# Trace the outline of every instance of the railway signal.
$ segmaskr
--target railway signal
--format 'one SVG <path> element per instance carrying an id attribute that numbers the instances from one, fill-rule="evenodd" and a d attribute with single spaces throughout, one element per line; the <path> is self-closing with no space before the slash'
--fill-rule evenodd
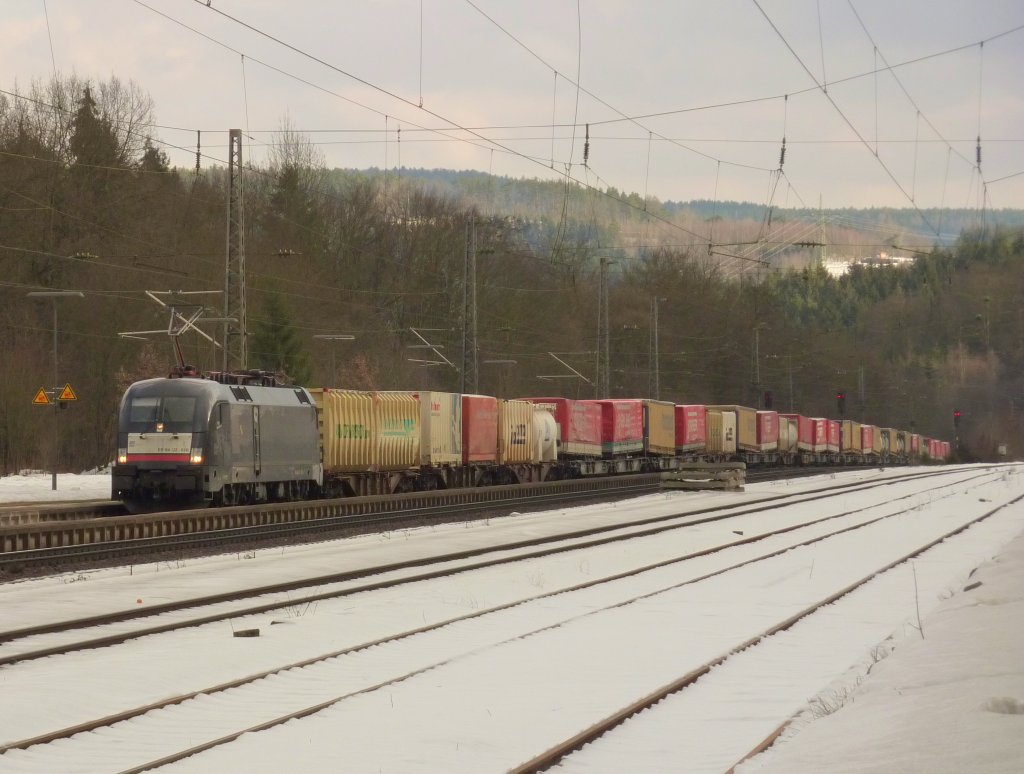
<path id="1" fill-rule="evenodd" d="M 835 395 L 837 403 L 837 409 L 839 416 L 845 416 L 845 404 L 846 398 L 845 391 L 841 390 L 838 390 Z"/>
<path id="2" fill-rule="evenodd" d="M 958 409 L 954 409 L 953 414 L 953 419 L 954 427 L 959 427 L 961 415 L 961 411 Z"/>

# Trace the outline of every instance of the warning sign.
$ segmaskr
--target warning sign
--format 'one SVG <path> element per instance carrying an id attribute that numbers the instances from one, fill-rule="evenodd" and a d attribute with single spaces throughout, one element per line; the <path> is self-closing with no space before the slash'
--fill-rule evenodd
<path id="1" fill-rule="evenodd" d="M 63 401 L 76 401 L 77 398 L 69 383 L 66 383 L 56 400 Z"/>
<path id="2" fill-rule="evenodd" d="M 40 388 L 31 402 L 35 405 L 48 405 L 50 402 L 45 390 L 42 388 Z"/>

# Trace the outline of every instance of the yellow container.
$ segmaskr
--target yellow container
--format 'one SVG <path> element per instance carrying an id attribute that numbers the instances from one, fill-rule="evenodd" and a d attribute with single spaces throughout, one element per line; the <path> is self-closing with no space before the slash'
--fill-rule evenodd
<path id="1" fill-rule="evenodd" d="M 652 454 L 675 455 L 675 405 L 669 402 L 650 400 L 644 400 L 644 452 Z"/>
<path id="2" fill-rule="evenodd" d="M 498 464 L 523 464 L 539 461 L 539 442 L 535 420 L 535 405 L 529 402 L 518 400 L 501 400 L 499 404 L 498 433 Z"/>
<path id="3" fill-rule="evenodd" d="M 310 390 L 318 408 L 320 435 L 324 467 L 328 471 L 366 471 L 375 464 L 376 444 L 374 405 L 371 394 L 345 390 L 319 389 Z"/>
<path id="4" fill-rule="evenodd" d="M 310 390 L 318 407 L 323 464 L 326 472 L 360 472 L 378 470 L 398 470 L 416 467 L 419 463 L 419 425 L 420 407 L 419 400 L 410 393 L 382 393 L 319 388 Z"/>
<path id="5" fill-rule="evenodd" d="M 858 454 L 862 452 L 861 429 L 861 424 L 851 420 L 843 420 L 841 428 L 841 451 L 854 453 Z"/>
<path id="6" fill-rule="evenodd" d="M 370 393 L 373 397 L 377 419 L 378 439 L 376 466 L 378 470 L 398 470 L 416 467 L 421 461 L 421 432 L 420 427 L 421 413 L 420 400 L 416 395 L 406 392 L 376 392 Z"/>

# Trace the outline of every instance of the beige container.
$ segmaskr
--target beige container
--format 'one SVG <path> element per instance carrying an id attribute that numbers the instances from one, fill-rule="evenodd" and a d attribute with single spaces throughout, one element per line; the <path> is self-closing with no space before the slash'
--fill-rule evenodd
<path id="1" fill-rule="evenodd" d="M 797 419 L 786 417 L 779 415 L 779 434 L 778 449 L 780 453 L 789 454 L 797 452 L 798 432 L 798 428 Z"/>
<path id="2" fill-rule="evenodd" d="M 537 433 L 534 419 L 535 411 L 534 404 L 519 400 L 503 400 L 498 402 L 498 464 L 525 464 L 534 462 L 538 451 Z"/>
<path id="3" fill-rule="evenodd" d="M 873 426 L 872 437 L 872 452 L 877 455 L 881 455 L 885 447 L 882 436 L 882 430 L 877 426 Z"/>
<path id="4" fill-rule="evenodd" d="M 708 412 L 715 411 L 734 413 L 735 419 L 735 426 L 736 448 L 745 451 L 758 451 L 757 432 L 757 409 L 734 405 L 707 405 Z"/>
<path id="5" fill-rule="evenodd" d="M 458 465 L 462 463 L 462 403 L 460 394 L 440 392 L 412 393 L 418 395 L 420 404 L 420 464 L 426 466 Z"/>
<path id="6" fill-rule="evenodd" d="M 708 406 L 707 417 L 707 453 L 712 454 L 733 454 L 737 451 L 736 436 L 736 414 L 732 411 L 720 411 Z"/>
<path id="7" fill-rule="evenodd" d="M 858 454 L 862 453 L 861 428 L 861 424 L 851 420 L 843 420 L 841 428 L 841 444 L 840 448 L 842 452 Z"/>
<path id="8" fill-rule="evenodd" d="M 675 455 L 675 405 L 669 402 L 650 400 L 644 400 L 644 451 L 649 454 Z"/>

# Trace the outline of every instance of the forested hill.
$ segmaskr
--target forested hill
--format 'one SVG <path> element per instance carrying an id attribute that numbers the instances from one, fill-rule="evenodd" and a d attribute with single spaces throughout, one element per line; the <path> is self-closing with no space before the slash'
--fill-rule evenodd
<path id="1" fill-rule="evenodd" d="M 821 210 L 808 208 L 776 208 L 774 218 L 816 221 L 824 216 L 828 218 L 854 218 L 866 227 L 900 228 L 919 231 L 926 230 L 922 216 L 932 224 L 940 225 L 942 233 L 950 235 L 954 238 L 963 231 L 977 227 L 982 214 L 976 209 L 953 208 L 949 209 L 925 208 L 919 211 L 912 208 L 826 208 Z M 765 205 L 749 202 L 717 202 L 709 200 L 694 200 L 683 202 L 669 201 L 661 203 L 662 208 L 668 213 L 692 212 L 706 218 L 715 217 L 725 220 L 763 219 L 766 209 Z M 1024 226 L 1024 209 L 995 209 L 984 212 L 985 221 L 989 224 L 1016 227 Z"/>
<path id="2" fill-rule="evenodd" d="M 404 168 L 400 172 L 388 169 L 387 176 L 415 182 L 436 194 L 457 199 L 486 213 L 536 218 L 561 212 L 567 189 L 561 181 L 522 178 L 494 177 L 479 171 Z M 910 232 L 924 236 L 924 243 L 952 242 L 961 231 L 978 227 L 982 214 L 976 209 L 954 208 L 926 208 L 919 211 L 913 208 L 796 208 L 775 206 L 772 213 L 773 222 L 801 221 L 809 223 L 843 224 L 867 231 Z M 663 217 L 678 217 L 703 221 L 764 222 L 768 210 L 764 203 L 708 200 L 662 201 L 648 197 L 647 209 Z M 608 188 L 597 202 L 599 217 L 612 221 L 636 219 L 642 214 L 644 201 L 638 194 Z M 986 224 L 1013 227 L 1024 227 L 1024 209 L 994 209 L 984 212 Z M 374 179 L 383 177 L 386 173 L 377 167 L 359 171 L 334 170 L 333 174 L 338 181 L 355 175 Z M 928 235 L 931 230 L 940 230 L 943 240 Z M 571 194 L 578 198 L 587 193 L 576 188 Z M 626 202 L 634 207 L 624 207 L 617 202 Z"/>

